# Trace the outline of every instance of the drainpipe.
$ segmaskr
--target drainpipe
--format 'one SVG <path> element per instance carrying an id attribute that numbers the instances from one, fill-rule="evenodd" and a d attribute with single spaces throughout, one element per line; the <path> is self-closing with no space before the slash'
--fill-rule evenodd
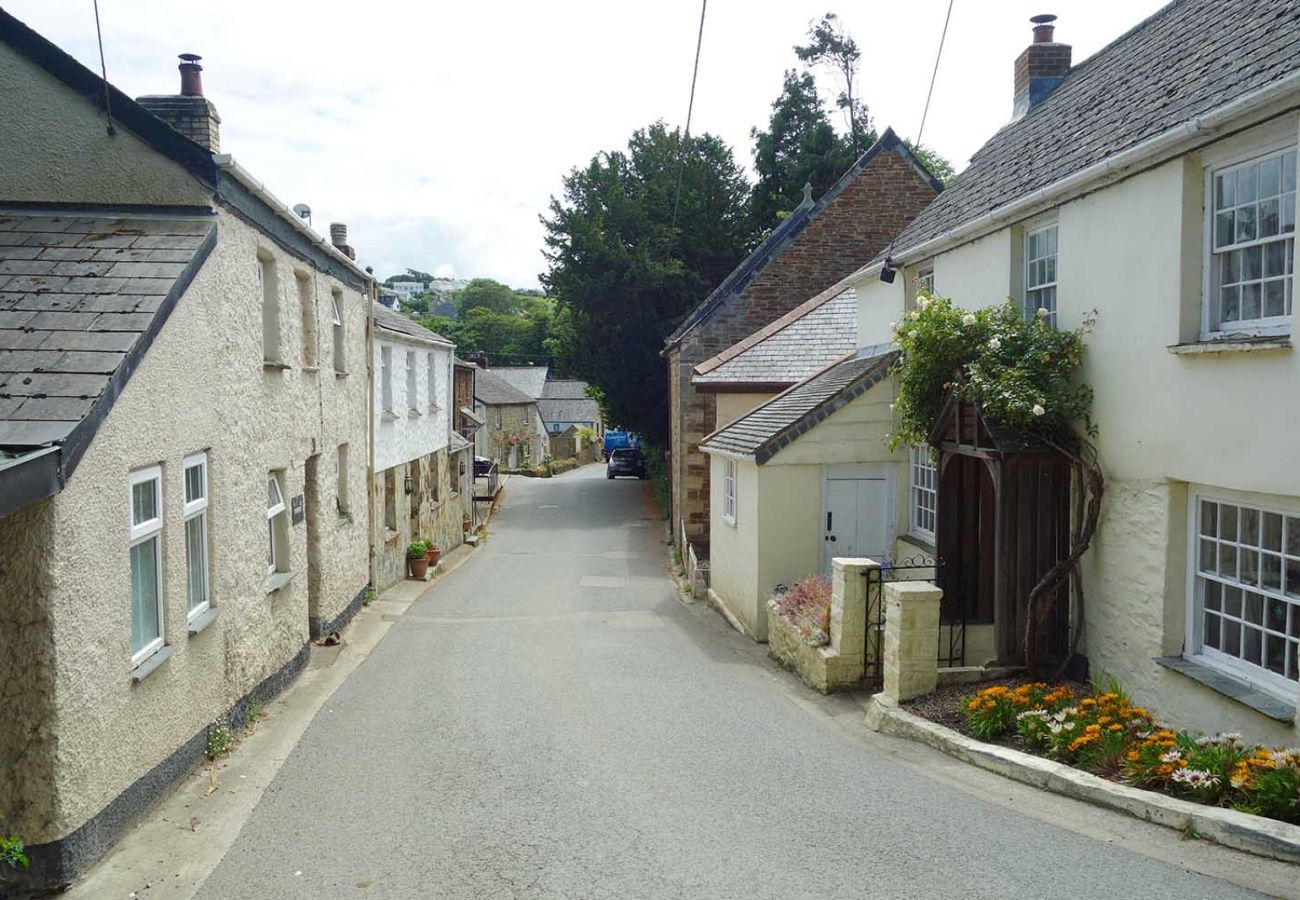
<path id="1" fill-rule="evenodd" d="M 372 279 L 363 295 L 366 311 L 366 333 L 365 352 L 367 404 L 367 510 L 370 582 L 372 588 L 378 595 L 377 551 L 377 538 L 375 510 L 375 431 L 374 426 L 376 414 L 374 396 L 374 358 L 375 340 L 373 306 L 376 293 L 376 282 Z"/>

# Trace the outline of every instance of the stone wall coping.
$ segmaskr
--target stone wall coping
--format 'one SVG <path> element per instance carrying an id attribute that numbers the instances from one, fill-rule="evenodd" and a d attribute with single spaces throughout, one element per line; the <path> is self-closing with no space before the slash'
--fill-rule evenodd
<path id="1" fill-rule="evenodd" d="M 884 585 L 886 595 L 902 602 L 914 602 L 932 600 L 938 602 L 942 596 L 942 590 L 927 581 L 908 581 L 888 582 Z"/>
<path id="2" fill-rule="evenodd" d="M 1067 765 L 1003 746 L 986 743 L 910 713 L 876 695 L 867 702 L 866 720 L 873 730 L 922 742 L 955 758 L 1031 786 L 1100 806 L 1181 831 L 1193 830 L 1202 837 L 1231 848 L 1291 863 L 1300 863 L 1300 826 L 1232 810 L 1208 806 L 1111 781 Z"/>
<path id="3" fill-rule="evenodd" d="M 877 569 L 881 568 L 881 563 L 869 558 L 861 557 L 836 557 L 832 558 L 832 569 Z"/>

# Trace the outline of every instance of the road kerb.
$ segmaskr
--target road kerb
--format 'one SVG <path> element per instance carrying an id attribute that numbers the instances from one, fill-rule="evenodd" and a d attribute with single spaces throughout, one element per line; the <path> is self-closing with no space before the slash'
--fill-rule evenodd
<path id="1" fill-rule="evenodd" d="M 1244 852 L 1292 863 L 1300 863 L 1300 826 L 1226 809 L 1211 807 L 1110 781 L 1070 766 L 1009 748 L 980 741 L 874 698 L 865 702 L 867 725 L 878 732 L 917 740 L 958 759 L 1031 786 L 1101 806 L 1177 830 L 1195 833 L 1201 837 Z"/>

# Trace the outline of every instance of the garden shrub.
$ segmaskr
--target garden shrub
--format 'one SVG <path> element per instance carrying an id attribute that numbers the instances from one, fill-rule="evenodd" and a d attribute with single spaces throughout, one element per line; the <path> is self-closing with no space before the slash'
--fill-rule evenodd
<path id="1" fill-rule="evenodd" d="M 820 646 L 829 642 L 830 611 L 832 588 L 830 580 L 824 576 L 814 575 L 797 582 L 784 594 L 776 597 L 778 614 L 795 626 L 811 645 Z"/>
<path id="2" fill-rule="evenodd" d="M 1131 784 L 1212 805 L 1223 806 L 1300 825 L 1300 748 L 1281 749 L 1245 744 L 1238 733 L 1207 736 L 1166 728 L 1142 707 L 1135 705 L 1113 681 L 1103 693 L 1076 700 L 1072 688 L 1036 682 L 1015 687 L 993 685 L 964 700 L 963 709 L 969 732 L 985 740 L 1015 735 L 1029 749 L 1096 774 L 1120 778 Z"/>

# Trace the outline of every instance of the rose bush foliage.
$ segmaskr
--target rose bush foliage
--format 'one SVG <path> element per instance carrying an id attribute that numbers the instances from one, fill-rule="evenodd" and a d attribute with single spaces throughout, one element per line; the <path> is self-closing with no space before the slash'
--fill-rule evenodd
<path id="1" fill-rule="evenodd" d="M 978 403 L 987 417 L 1006 426 L 1050 436 L 1071 434 L 1076 423 L 1089 435 L 1096 435 L 1090 412 L 1094 391 L 1076 379 L 1084 348 L 1084 335 L 1092 328 L 1092 318 L 1070 332 L 1056 329 L 1047 324 L 1045 312 L 1027 319 L 1012 302 L 973 311 L 963 310 L 948 299 L 921 295 L 901 323 L 893 324 L 894 343 L 902 352 L 894 370 L 898 394 L 894 406 L 895 427 L 890 439 L 891 448 L 925 444 L 947 398 L 954 388 L 961 399 Z"/>

